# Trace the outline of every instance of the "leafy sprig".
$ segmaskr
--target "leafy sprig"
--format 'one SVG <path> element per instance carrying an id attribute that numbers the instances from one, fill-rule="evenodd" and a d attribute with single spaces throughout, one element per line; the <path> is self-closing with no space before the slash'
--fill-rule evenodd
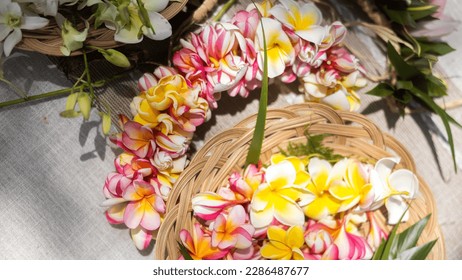
<path id="1" fill-rule="evenodd" d="M 290 142 L 287 147 L 286 150 L 279 148 L 280 152 L 286 157 L 291 156 L 301 157 L 305 156 L 310 157 L 318 157 L 326 160 L 330 162 L 337 162 L 343 158 L 341 155 L 335 154 L 333 149 L 325 146 L 323 142 L 325 138 L 329 136 L 328 134 L 323 134 L 313 135 L 309 134 L 308 130 L 305 130 L 305 136 L 307 140 L 305 143 L 294 143 Z"/>

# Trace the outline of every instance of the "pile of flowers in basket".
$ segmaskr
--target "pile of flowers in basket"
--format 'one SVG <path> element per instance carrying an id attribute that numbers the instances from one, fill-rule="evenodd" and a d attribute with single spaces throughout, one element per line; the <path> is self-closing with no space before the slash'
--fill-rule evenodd
<path id="1" fill-rule="evenodd" d="M 353 111 L 359 108 L 359 97 L 354 90 L 365 85 L 365 80 L 362 75 L 363 70 L 355 57 L 341 45 L 347 30 L 340 22 L 325 25 L 320 11 L 313 3 L 299 3 L 292 0 L 280 0 L 277 4 L 267 1 L 254 5 L 249 5 L 246 10 L 238 11 L 230 22 L 212 22 L 206 24 L 181 42 L 182 48 L 173 55 L 173 67 L 158 67 L 153 74 L 145 74 L 139 81 L 140 94 L 134 98 L 131 107 L 134 118 L 121 117 L 122 132 L 110 139 L 125 151 L 115 159 L 116 172 L 109 174 L 104 185 L 105 206 L 109 206 L 106 215 L 109 222 L 115 224 L 126 224 L 138 249 L 144 249 L 150 244 L 153 234 L 159 227 L 165 213 L 165 202 L 174 183 L 187 164 L 186 152 L 195 129 L 209 118 L 212 109 L 217 109 L 220 92 L 227 91 L 231 96 L 240 95 L 246 98 L 251 91 L 261 86 L 263 75 L 263 59 L 266 51 L 268 60 L 268 77 L 290 83 L 298 80 L 307 100 L 320 102 L 338 109 Z M 242 207 L 232 211 L 242 219 Z"/>
<path id="2" fill-rule="evenodd" d="M 404 169 L 392 170 L 400 158 L 382 158 L 373 166 L 353 158 L 343 158 L 332 165 L 329 161 L 317 157 L 285 155 L 278 153 L 272 155 L 267 167 L 249 165 L 242 174 L 235 172 L 228 179 L 229 183 L 215 192 L 205 192 L 195 195 L 192 200 L 192 206 L 197 221 L 192 232 L 185 230 L 180 231 L 180 238 L 190 257 L 196 259 L 371 259 L 374 252 L 388 235 L 386 230 L 377 222 L 373 212 L 385 204 L 388 214 L 388 224 L 395 224 L 408 219 L 408 205 L 404 200 L 413 199 L 418 191 L 419 185 L 418 179 L 411 171 Z M 367 231 L 363 228 L 367 221 L 369 227 Z"/>

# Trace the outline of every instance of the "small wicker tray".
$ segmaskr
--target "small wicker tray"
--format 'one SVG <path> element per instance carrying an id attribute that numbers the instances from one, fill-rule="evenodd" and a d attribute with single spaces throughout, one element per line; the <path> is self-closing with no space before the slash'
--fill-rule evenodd
<path id="1" fill-rule="evenodd" d="M 287 107 L 283 109 L 274 109 L 268 111 L 264 142 L 262 149 L 261 160 L 266 163 L 272 154 L 285 147 L 289 142 L 306 141 L 304 133 L 306 129 L 312 134 L 326 133 L 332 135 L 325 139 L 326 146 L 331 147 L 338 154 L 355 157 L 373 162 L 381 158 L 391 156 L 401 156 L 400 168 L 406 168 L 417 174 L 415 164 L 408 151 L 395 139 L 382 131 L 365 117 L 356 113 L 334 111 L 326 106 L 313 103 L 306 103 Z M 181 175 L 169 196 L 165 218 L 157 236 L 155 248 L 155 258 L 160 259 L 178 259 L 180 254 L 178 249 L 179 233 L 181 229 L 191 230 L 194 219 L 191 206 L 191 198 L 197 193 L 207 191 L 214 191 L 227 184 L 227 177 L 234 171 L 241 171 L 253 134 L 256 116 L 253 115 L 231 128 L 214 137 L 209 141 L 196 154 L 188 167 Z M 437 221 L 437 216 L 434 199 L 428 186 L 419 175 L 420 192 L 417 198 L 412 202 L 409 221 L 401 225 L 400 232 L 430 213 L 433 213 L 420 239 L 422 243 L 435 239 L 439 239 L 427 259 L 445 259 L 444 240 Z M 374 211 L 378 221 L 385 225 L 385 217 L 383 211 Z"/>
<path id="2" fill-rule="evenodd" d="M 54 20 L 50 20 L 50 23 L 45 27 L 37 30 L 23 31 L 23 38 L 20 43 L 17 44 L 15 48 L 23 50 L 36 52 L 52 56 L 63 56 L 60 50 L 60 48 L 63 44 L 61 36 L 61 30 Z M 96 29 L 90 27 L 88 33 L 86 44 L 88 45 L 106 49 L 119 47 L 125 44 L 114 41 L 114 31 L 103 27 Z M 172 18 L 181 11 L 188 1 L 189 0 L 182 0 L 178 1 L 173 1 L 160 13 L 168 20 Z M 81 51 L 73 51 L 70 56 L 80 55 Z M 76 28 L 82 31 L 85 27 L 83 23 Z"/>

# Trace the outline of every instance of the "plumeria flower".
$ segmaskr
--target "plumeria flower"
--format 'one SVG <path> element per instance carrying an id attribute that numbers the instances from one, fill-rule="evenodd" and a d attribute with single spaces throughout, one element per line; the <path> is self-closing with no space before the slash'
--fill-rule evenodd
<path id="1" fill-rule="evenodd" d="M 337 199 L 341 201 L 341 205 L 338 211 L 343 212 L 349 210 L 359 204 L 360 209 L 366 209 L 373 203 L 374 197 L 374 193 L 372 189 L 372 185 L 368 182 L 369 180 L 367 172 L 363 165 L 359 161 L 352 159 L 339 162 L 344 173 L 344 175 L 342 183 L 336 183 L 329 188 L 329 193 Z"/>
<path id="2" fill-rule="evenodd" d="M 135 180 L 124 192 L 123 197 L 128 203 L 124 212 L 124 217 L 123 215 L 124 223 L 131 229 L 135 229 L 140 226 L 147 230 L 154 230 L 158 229 L 161 223 L 161 214 L 165 213 L 165 204 L 163 200 L 160 196 L 158 185 L 152 185 L 142 180 Z"/>
<path id="3" fill-rule="evenodd" d="M 291 226 L 287 231 L 277 226 L 269 226 L 267 233 L 268 242 L 261 247 L 261 253 L 262 257 L 269 259 L 278 260 L 289 260 L 291 259 L 300 260 L 304 259 L 304 255 L 300 248 L 303 246 L 304 242 L 303 231 L 301 226 L 297 225 L 298 226 Z"/>
<path id="4" fill-rule="evenodd" d="M 383 240 L 387 240 L 388 236 L 387 232 L 381 227 L 377 220 L 377 219 L 373 213 L 374 212 L 367 212 L 367 216 L 369 221 L 370 226 L 369 231 L 367 237 L 367 241 L 369 245 L 374 251 L 379 247 Z"/>
<path id="5" fill-rule="evenodd" d="M 322 228 L 313 230 L 309 228 L 306 233 L 305 236 L 305 241 L 312 254 L 323 254 L 333 243 L 333 238 L 331 234 L 326 230 Z"/>
<path id="6" fill-rule="evenodd" d="M 376 209 L 384 204 L 388 212 L 388 224 L 397 224 L 402 216 L 402 222 L 408 221 L 409 215 L 407 200 L 416 198 L 419 188 L 419 182 L 417 178 L 410 170 L 404 169 L 400 169 L 392 172 L 395 165 L 399 163 L 400 158 L 383 158 L 378 161 L 375 166 L 370 175 L 370 180 L 375 192 L 374 204 L 372 205 L 371 209 Z"/>
<path id="7" fill-rule="evenodd" d="M 247 215 L 244 209 L 241 205 L 236 205 L 230 209 L 228 214 L 226 215 L 222 213 L 218 215 L 214 222 L 211 223 L 210 228 L 212 232 L 212 246 L 220 248 L 222 250 L 233 248 L 242 249 L 246 249 L 252 246 L 252 237 L 255 231 L 254 227 L 248 223 Z"/>
<path id="8" fill-rule="evenodd" d="M 276 5 L 270 10 L 270 14 L 301 38 L 309 42 L 319 45 L 326 35 L 326 29 L 320 25 L 322 21 L 322 12 L 312 3 L 305 3 L 301 5 L 297 2 L 293 0 L 280 0 L 280 4 Z"/>
<path id="9" fill-rule="evenodd" d="M 333 168 L 329 162 L 315 157 L 311 159 L 308 165 L 308 172 L 311 177 L 310 183 L 307 185 L 306 189 L 315 196 L 312 202 L 305 206 L 304 211 L 305 215 L 312 219 L 319 220 L 328 216 L 329 215 L 333 215 L 337 213 L 341 205 L 341 201 L 330 194 L 329 189 L 334 183 L 339 183 L 343 177 L 343 169 L 344 162 L 341 161 L 336 163 Z"/>
<path id="10" fill-rule="evenodd" d="M 205 220 L 214 220 L 219 215 L 228 207 L 239 204 L 244 203 L 249 201 L 245 200 L 239 200 L 236 195 L 233 191 L 227 188 L 222 188 L 215 192 L 203 192 L 198 194 L 193 197 L 191 201 L 193 210 L 195 215 Z"/>
<path id="11" fill-rule="evenodd" d="M 192 258 L 195 260 L 217 260 L 223 258 L 227 253 L 228 255 L 228 250 L 222 250 L 217 247 L 213 247 L 210 235 L 206 235 L 202 229 L 200 223 L 195 223 L 193 227 L 192 234 L 188 231 L 184 229 L 179 232 L 180 239 Z"/>
<path id="12" fill-rule="evenodd" d="M 110 140 L 126 151 L 134 154 L 141 158 L 149 157 L 152 156 L 153 152 L 156 148 L 155 136 L 152 130 L 148 127 L 140 124 L 136 122 L 126 120 L 125 117 L 121 117 L 121 121 L 123 124 L 123 132 L 116 135 L 116 137 L 111 137 Z"/>
<path id="13" fill-rule="evenodd" d="M 266 182 L 260 185 L 254 193 L 250 206 L 250 213 L 251 223 L 257 228 L 263 228 L 271 224 L 274 219 L 285 225 L 291 226 L 294 225 L 303 225 L 304 221 L 304 216 L 303 211 L 300 207 L 299 203 L 303 205 L 309 203 L 314 197 L 299 185 L 306 185 L 309 178 L 303 175 L 299 176 L 291 162 L 287 160 L 283 161 L 269 166 L 266 170 L 265 176 Z"/>
<path id="14" fill-rule="evenodd" d="M 240 173 L 236 172 L 230 175 L 229 180 L 230 185 L 230 189 L 234 192 L 241 195 L 246 199 L 251 200 L 254 192 L 258 187 L 264 180 L 264 174 L 259 167 L 253 164 L 249 164 L 245 170 L 242 177 Z"/>
<path id="15" fill-rule="evenodd" d="M 364 237 L 351 233 L 347 230 L 348 218 L 347 216 L 342 223 L 340 228 L 336 235 L 334 242 L 338 248 L 338 256 L 340 260 L 367 260 L 372 258 L 373 252 Z"/>
<path id="16" fill-rule="evenodd" d="M 46 19 L 38 16 L 30 15 L 24 15 L 19 4 L 11 1 L 12 0 L 3 0 L 0 6 L 0 41 L 3 45 L 4 51 L 5 56 L 9 56 L 14 47 L 20 42 L 22 38 L 22 34 L 21 29 L 26 30 L 30 30 L 39 29 L 45 27 L 50 22 Z"/>
<path id="17" fill-rule="evenodd" d="M 263 71 L 264 43 L 263 33 L 261 25 L 263 24 L 264 30 L 264 36 L 266 40 L 266 48 L 268 60 L 268 77 L 273 78 L 282 74 L 285 70 L 286 66 L 292 64 L 295 58 L 295 51 L 289 38 L 283 30 L 280 22 L 270 18 L 262 18 L 257 28 L 255 43 L 255 48 L 258 54 L 257 57 L 260 70 Z"/>

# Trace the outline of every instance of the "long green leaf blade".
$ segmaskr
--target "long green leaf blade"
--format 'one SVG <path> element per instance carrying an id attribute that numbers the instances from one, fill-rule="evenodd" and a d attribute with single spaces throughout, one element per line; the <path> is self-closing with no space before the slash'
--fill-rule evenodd
<path id="1" fill-rule="evenodd" d="M 246 160 L 246 164 L 258 164 L 260 156 L 264 135 L 266 119 L 268 98 L 268 64 L 266 38 L 263 23 L 260 18 L 262 32 L 263 36 L 264 58 L 263 76 L 262 81 L 261 93 L 259 103 L 259 107 L 253 138 L 250 145 Z"/>
<path id="2" fill-rule="evenodd" d="M 402 260 L 425 260 L 428 255 L 436 243 L 437 241 L 436 239 L 432 241 L 431 241 L 419 246 L 411 248 L 400 253 L 397 257 L 397 259 Z"/>
<path id="3" fill-rule="evenodd" d="M 395 70 L 398 74 L 401 77 L 405 80 L 408 80 L 413 78 L 421 74 L 419 70 L 415 67 L 411 65 L 408 64 L 400 55 L 395 49 L 389 41 L 387 44 L 387 50 L 388 56 L 392 65 L 394 66 Z"/>
<path id="4" fill-rule="evenodd" d="M 400 253 L 409 249 L 416 246 L 418 240 L 422 233 L 430 218 L 431 214 L 430 214 L 425 217 L 396 236 L 396 241 L 393 246 L 391 250 L 391 254 L 393 258 L 397 257 Z"/>

